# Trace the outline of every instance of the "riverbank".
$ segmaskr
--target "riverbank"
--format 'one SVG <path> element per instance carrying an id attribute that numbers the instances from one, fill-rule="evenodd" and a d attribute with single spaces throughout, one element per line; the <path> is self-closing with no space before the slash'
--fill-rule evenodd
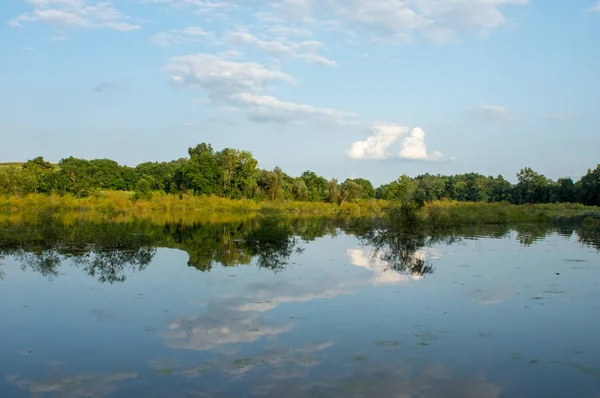
<path id="1" fill-rule="evenodd" d="M 62 196 L 56 195 L 32 194 L 24 196 L 0 197 L 0 212 L 6 217 L 17 219 L 20 214 L 42 212 L 74 212 L 80 215 L 86 213 L 105 219 L 142 218 L 146 219 L 175 220 L 187 219 L 194 220 L 216 219 L 245 217 L 263 214 L 286 214 L 308 216 L 371 217 L 383 215 L 394 204 L 383 200 L 364 200 L 346 203 L 342 205 L 318 202 L 235 200 L 212 196 L 154 194 L 150 199 L 135 199 L 133 193 L 108 191 L 99 193 L 93 196 L 82 198 L 66 195 Z M 443 200 L 430 203 L 415 212 L 418 219 L 430 225 L 442 227 L 477 224 L 503 224 L 519 222 L 542 222 L 559 221 L 574 218 L 600 218 L 600 208 L 574 204 L 555 204 L 513 205 L 506 203 L 462 202 Z"/>

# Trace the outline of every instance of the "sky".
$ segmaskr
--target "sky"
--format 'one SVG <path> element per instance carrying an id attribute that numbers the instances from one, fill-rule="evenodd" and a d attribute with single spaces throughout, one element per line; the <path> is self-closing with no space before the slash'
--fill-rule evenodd
<path id="1" fill-rule="evenodd" d="M 131 166 L 147 161 L 166 161 L 187 156 L 187 148 L 202 142 L 211 143 L 215 149 L 233 148 L 251 151 L 263 169 L 278 166 L 294 177 L 309 169 L 329 178 L 363 177 L 379 184 L 407 175 L 477 172 L 487 175 L 503 175 L 512 182 L 520 169 L 527 166 L 554 179 L 568 175 L 576 179 L 600 162 L 600 0 L 143 0 L 1 0 L 0 15 L 0 138 L 0 161 L 23 161 L 40 155 L 53 163 L 65 157 L 109 158 Z"/>

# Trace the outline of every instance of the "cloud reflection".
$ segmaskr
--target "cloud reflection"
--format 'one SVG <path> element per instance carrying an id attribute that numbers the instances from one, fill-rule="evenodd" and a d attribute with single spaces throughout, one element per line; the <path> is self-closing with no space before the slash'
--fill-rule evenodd
<path id="1" fill-rule="evenodd" d="M 284 303 L 306 302 L 318 299 L 331 298 L 349 292 L 349 288 L 357 283 L 333 279 L 320 279 L 310 283 L 290 281 L 283 283 L 277 280 L 269 282 L 248 284 L 245 292 L 238 297 L 227 297 L 219 298 L 207 304 L 203 313 L 189 317 L 175 318 L 170 323 L 167 330 L 160 335 L 171 348 L 194 350 L 211 350 L 221 345 L 226 345 L 255 342 L 261 339 L 275 336 L 292 330 L 294 323 L 290 320 L 283 322 L 268 319 L 265 313 Z"/>

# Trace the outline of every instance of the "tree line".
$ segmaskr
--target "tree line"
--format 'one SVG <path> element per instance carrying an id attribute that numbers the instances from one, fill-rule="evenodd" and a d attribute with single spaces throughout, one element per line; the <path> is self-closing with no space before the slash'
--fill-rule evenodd
<path id="1" fill-rule="evenodd" d="M 70 194 L 80 197 L 89 196 L 100 190 L 136 191 L 136 198 L 151 198 L 152 192 L 161 191 L 171 194 L 213 195 L 235 199 L 244 198 L 260 200 L 288 200 L 341 203 L 363 199 L 376 199 L 425 202 L 443 199 L 476 202 L 507 202 L 515 204 L 538 203 L 577 203 L 600 206 L 600 164 L 576 182 L 568 176 L 554 181 L 528 167 L 517 172 L 517 183 L 513 184 L 500 175 L 496 177 L 470 173 L 447 176 L 426 174 L 413 178 L 403 175 L 396 180 L 375 188 L 369 180 L 361 178 L 349 179 L 341 182 L 336 179 L 327 179 L 311 171 L 306 171 L 299 177 L 291 177 L 278 167 L 271 170 L 260 169 L 257 161 L 249 151 L 226 148 L 216 152 L 210 144 L 202 143 L 188 150 L 188 157 L 166 162 L 146 162 L 133 167 L 123 166 L 112 160 L 104 159 L 87 160 L 73 157 L 64 158 L 57 164 L 48 163 L 42 156 L 26 161 L 21 167 L 10 166 L 0 167 L 0 195 L 23 195 L 31 193 L 45 193 Z"/>

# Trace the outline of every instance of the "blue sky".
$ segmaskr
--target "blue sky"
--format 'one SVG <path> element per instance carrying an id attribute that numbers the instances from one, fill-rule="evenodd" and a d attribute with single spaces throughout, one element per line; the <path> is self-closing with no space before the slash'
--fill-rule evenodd
<path id="1" fill-rule="evenodd" d="M 185 156 L 189 147 L 201 142 L 211 142 L 216 149 L 227 147 L 250 150 L 265 169 L 279 165 L 292 176 L 309 169 L 330 178 L 365 177 L 378 184 L 397 178 L 401 174 L 477 172 L 504 176 L 513 181 L 517 170 L 528 165 L 552 178 L 571 176 L 576 178 L 599 162 L 600 132 L 600 3 L 595 0 L 222 0 L 5 0 L 0 8 L 0 47 L 4 51 L 0 65 L 0 136 L 0 161 L 21 161 L 40 155 L 53 162 L 70 155 L 86 158 L 109 158 L 131 165 L 150 160 L 168 160 Z"/>

